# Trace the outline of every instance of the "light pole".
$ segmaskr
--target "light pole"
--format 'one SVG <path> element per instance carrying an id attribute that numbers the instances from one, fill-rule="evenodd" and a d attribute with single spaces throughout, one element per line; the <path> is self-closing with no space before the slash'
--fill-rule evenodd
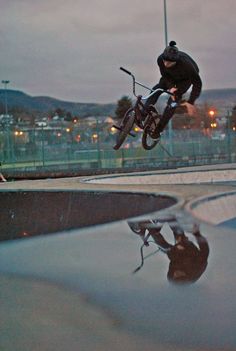
<path id="1" fill-rule="evenodd" d="M 164 0 L 164 22 L 165 38 L 165 46 L 169 45 L 168 44 L 168 36 L 167 21 L 167 9 L 166 0 Z"/>
<path id="2" fill-rule="evenodd" d="M 167 19 L 167 5 L 166 0 L 163 0 L 164 4 L 164 25 L 165 43 L 165 47 L 169 46 L 168 45 L 168 36 Z M 170 120 L 168 124 L 169 140 L 170 149 L 170 153 L 173 154 L 172 136 L 172 121 Z"/>
<path id="3" fill-rule="evenodd" d="M 8 115 L 8 109 L 7 94 L 7 84 L 11 83 L 10 82 L 9 80 L 2 80 L 2 84 L 4 85 L 5 95 L 5 117 L 9 116 Z"/>
<path id="4" fill-rule="evenodd" d="M 230 116 L 230 112 L 227 108 L 227 139 L 228 155 L 230 164 L 232 162 L 231 151 L 231 129 Z"/>
<path id="5" fill-rule="evenodd" d="M 6 140 L 7 138 L 7 159 L 9 162 L 11 157 L 10 146 L 10 124 L 9 126 L 10 121 L 8 117 L 8 110 L 7 93 L 7 83 L 8 85 L 10 81 L 8 80 L 2 80 L 2 84 L 4 85 L 5 97 L 5 117 L 7 133 Z"/>

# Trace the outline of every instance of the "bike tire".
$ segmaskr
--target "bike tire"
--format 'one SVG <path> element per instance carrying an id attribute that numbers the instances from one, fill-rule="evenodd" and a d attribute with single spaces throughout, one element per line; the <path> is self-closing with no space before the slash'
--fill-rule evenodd
<path id="1" fill-rule="evenodd" d="M 127 110 L 121 122 L 120 127 L 122 129 L 118 131 L 116 139 L 116 143 L 113 147 L 113 149 L 118 150 L 121 146 L 125 140 L 127 136 L 131 130 L 134 124 L 135 118 L 135 112 L 134 108 L 131 108 Z"/>
<path id="2" fill-rule="evenodd" d="M 142 145 L 145 150 L 150 150 L 152 149 L 159 143 L 160 139 L 161 138 L 155 139 L 151 136 L 153 130 L 151 129 L 154 129 L 157 127 L 158 122 L 151 116 L 150 116 L 147 124 L 144 129 L 142 137 Z M 153 124 L 154 124 L 154 128 L 153 128 Z"/>

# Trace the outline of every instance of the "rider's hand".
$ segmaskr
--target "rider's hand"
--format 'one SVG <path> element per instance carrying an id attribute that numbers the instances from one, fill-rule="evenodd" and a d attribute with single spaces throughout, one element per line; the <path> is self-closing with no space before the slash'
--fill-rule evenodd
<path id="1" fill-rule="evenodd" d="M 193 105 L 187 102 L 183 102 L 185 103 L 181 103 L 181 106 L 185 106 L 187 108 L 187 112 L 189 116 L 194 116 L 196 113 L 196 107 Z"/>
<path id="2" fill-rule="evenodd" d="M 175 94 L 175 93 L 178 89 L 175 87 L 173 87 L 168 90 L 168 91 L 173 94 Z M 173 95 L 171 96 L 172 100 L 176 101 L 175 100 L 175 95 Z"/>

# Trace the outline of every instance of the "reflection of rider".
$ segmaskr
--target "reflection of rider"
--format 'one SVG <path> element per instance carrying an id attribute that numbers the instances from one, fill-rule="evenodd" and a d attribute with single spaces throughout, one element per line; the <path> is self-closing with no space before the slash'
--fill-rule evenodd
<path id="1" fill-rule="evenodd" d="M 202 83 L 199 73 L 198 67 L 194 60 L 187 54 L 177 49 L 175 41 L 171 41 L 162 54 L 158 57 L 157 62 L 161 74 L 161 78 L 158 84 L 153 87 L 153 90 L 160 88 L 168 90 L 174 94 L 176 103 L 180 101 L 184 93 L 192 86 L 192 90 L 188 101 L 181 105 L 185 105 L 188 111 L 189 115 L 193 115 L 195 111 L 194 103 L 201 93 Z M 170 107 L 170 104 L 167 105 L 159 124 L 157 134 L 162 132 L 174 114 L 176 106 Z M 160 91 L 149 97 L 144 107 L 155 104 L 161 93 Z"/>
<path id="2" fill-rule="evenodd" d="M 192 283 L 199 279 L 207 267 L 207 261 L 209 254 L 209 247 L 206 238 L 200 233 L 198 225 L 194 224 L 192 232 L 197 241 L 198 247 L 188 239 L 183 230 L 176 221 L 169 224 L 175 238 L 175 245 L 168 243 L 160 232 L 163 226 L 163 222 L 161 223 L 155 220 L 156 221 L 148 221 L 132 223 L 129 224 L 131 229 L 141 237 L 144 242 L 144 245 L 148 246 L 148 237 L 151 236 L 159 247 L 168 257 L 170 261 L 169 266 L 169 270 L 167 276 L 170 281 L 177 283 Z M 148 230 L 148 234 L 145 235 L 146 230 Z"/>
<path id="3" fill-rule="evenodd" d="M 209 247 L 206 238 L 202 236 L 197 225 L 194 225 L 192 233 L 195 237 L 198 245 L 198 247 L 192 242 L 188 238 L 180 227 L 171 227 L 175 238 L 175 244 L 173 245 L 169 244 L 160 233 L 160 229 L 150 229 L 150 233 L 154 240 L 156 242 L 163 252 L 165 252 L 170 260 L 168 275 L 167 276 L 170 281 L 183 283 L 186 282 L 194 282 L 199 279 L 205 270 L 207 266 L 207 261 L 209 253 Z"/>

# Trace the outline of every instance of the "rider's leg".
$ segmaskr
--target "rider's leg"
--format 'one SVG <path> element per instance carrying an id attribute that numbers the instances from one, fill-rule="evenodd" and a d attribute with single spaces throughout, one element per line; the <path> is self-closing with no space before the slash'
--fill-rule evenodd
<path id="1" fill-rule="evenodd" d="M 150 105 L 155 105 L 155 103 L 156 103 L 158 99 L 161 94 L 161 92 L 159 91 L 157 92 L 147 99 L 147 100 L 144 105 L 146 107 L 148 107 Z M 152 88 L 154 90 L 155 90 L 159 88 L 164 88 L 162 87 L 161 87 L 159 83 Z"/>
<path id="2" fill-rule="evenodd" d="M 176 106 L 173 106 L 172 103 L 174 102 L 178 103 L 182 99 L 182 95 L 190 88 L 191 84 L 192 83 L 188 81 L 184 81 L 176 85 L 177 90 L 175 94 L 175 99 L 174 101 L 171 97 L 168 101 L 168 103 L 165 109 L 161 119 L 158 125 L 157 129 L 155 133 L 157 134 L 159 133 L 160 134 L 165 128 L 170 120 L 173 116 L 175 112 L 176 108 Z"/>
<path id="3" fill-rule="evenodd" d="M 161 94 L 161 92 L 159 91 L 157 92 L 147 99 L 144 105 L 144 109 L 146 110 L 150 105 L 155 105 L 158 99 Z M 167 89 L 168 88 L 166 84 L 164 79 L 162 78 L 161 78 L 158 84 L 157 84 L 151 89 L 154 90 L 155 90 L 159 88 L 163 89 Z"/>
<path id="4" fill-rule="evenodd" d="M 169 244 L 164 238 L 160 232 L 159 230 L 152 228 L 154 229 L 149 229 L 149 232 L 152 237 L 157 245 L 159 246 L 162 251 L 167 253 L 168 252 L 172 249 L 173 245 Z"/>
<path id="5" fill-rule="evenodd" d="M 176 108 L 177 107 L 172 107 L 171 104 L 174 101 L 170 98 L 168 102 L 168 104 L 164 111 L 159 123 L 157 127 L 157 132 L 160 133 L 164 130 L 169 121 L 173 116 L 175 112 Z"/>
<path id="6" fill-rule="evenodd" d="M 182 243 L 188 241 L 188 237 L 185 234 L 183 228 L 180 227 L 180 225 L 175 226 L 174 224 L 174 226 L 170 226 L 173 232 L 173 233 L 175 240 L 176 243 Z"/>

